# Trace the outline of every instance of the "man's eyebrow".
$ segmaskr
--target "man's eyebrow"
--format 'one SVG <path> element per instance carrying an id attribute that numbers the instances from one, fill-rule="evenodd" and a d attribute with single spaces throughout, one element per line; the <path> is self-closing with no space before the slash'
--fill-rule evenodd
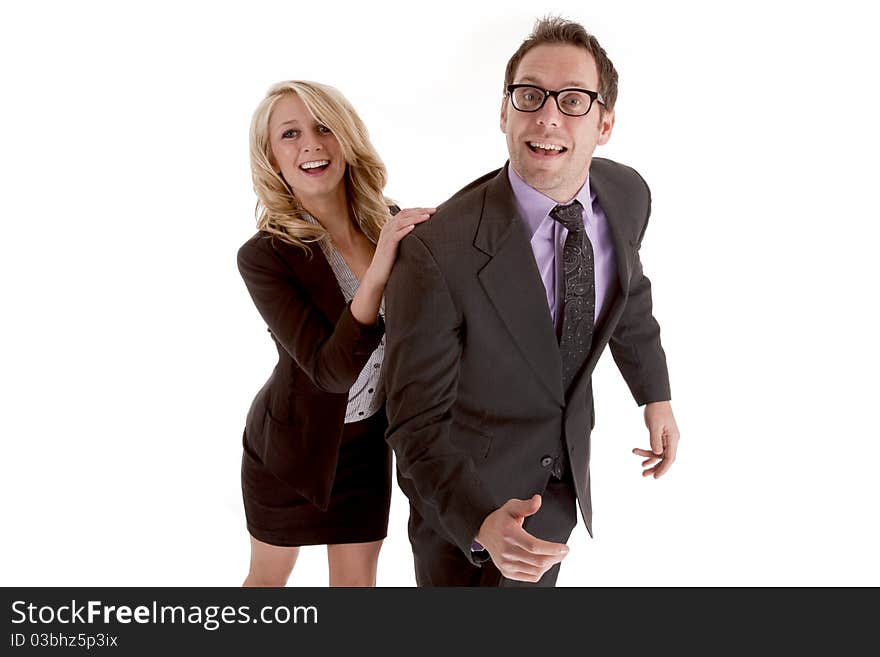
<path id="1" fill-rule="evenodd" d="M 561 89 L 568 88 L 588 88 L 588 86 L 584 83 L 580 81 L 568 80 L 560 87 Z M 520 83 L 525 83 L 534 84 L 540 86 L 541 81 L 536 78 L 532 76 L 522 76 Z"/>

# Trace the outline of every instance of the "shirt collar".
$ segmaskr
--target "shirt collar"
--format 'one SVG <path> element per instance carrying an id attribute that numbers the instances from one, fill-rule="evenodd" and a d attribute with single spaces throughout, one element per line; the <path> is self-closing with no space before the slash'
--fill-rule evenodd
<path id="1" fill-rule="evenodd" d="M 508 163 L 507 172 L 518 210 L 528 232 L 530 239 L 535 234 L 544 219 L 548 217 L 551 210 L 557 205 L 556 201 L 530 186 L 520 177 Z M 593 203 L 595 195 L 590 188 L 589 173 L 586 181 L 574 198 L 580 201 L 585 210 L 586 223 L 593 221 Z"/>

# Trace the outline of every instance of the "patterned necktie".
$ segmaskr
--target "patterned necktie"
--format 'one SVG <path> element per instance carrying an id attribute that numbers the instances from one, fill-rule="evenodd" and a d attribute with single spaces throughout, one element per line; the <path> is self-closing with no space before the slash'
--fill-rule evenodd
<path id="1" fill-rule="evenodd" d="M 563 266 L 564 296 L 562 306 L 563 319 L 559 345 L 562 359 L 564 390 L 568 390 L 571 381 L 584 362 L 590 349 L 592 340 L 595 306 L 594 260 L 592 246 L 585 232 L 582 213 L 583 205 L 577 200 L 568 205 L 556 205 L 549 216 L 561 224 L 569 231 L 563 246 Z"/>

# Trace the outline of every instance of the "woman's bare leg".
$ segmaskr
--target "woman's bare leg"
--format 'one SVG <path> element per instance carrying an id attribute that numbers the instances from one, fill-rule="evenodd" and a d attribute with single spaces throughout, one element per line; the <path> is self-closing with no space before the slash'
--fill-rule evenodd
<path id="1" fill-rule="evenodd" d="M 375 587 L 378 558 L 382 543 L 382 539 L 375 542 L 327 545 L 330 582 L 330 586 L 351 587 Z"/>
<path id="2" fill-rule="evenodd" d="M 243 584 L 246 587 L 281 587 L 285 586 L 294 566 L 299 553 L 299 547 L 284 547 L 271 545 L 258 540 L 250 535 L 251 549 L 251 555 L 249 572 Z"/>

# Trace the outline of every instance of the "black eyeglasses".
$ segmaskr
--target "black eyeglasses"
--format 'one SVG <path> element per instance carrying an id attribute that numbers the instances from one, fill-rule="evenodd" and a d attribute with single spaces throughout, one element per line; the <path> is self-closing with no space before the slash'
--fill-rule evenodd
<path id="1" fill-rule="evenodd" d="M 553 96 L 560 112 L 570 116 L 582 116 L 588 114 L 594 101 L 604 105 L 604 100 L 599 92 L 576 88 L 568 88 L 556 91 L 549 91 L 533 85 L 519 84 L 512 84 L 507 87 L 507 94 L 516 110 L 524 112 L 537 112 L 543 107 L 548 97 Z"/>

